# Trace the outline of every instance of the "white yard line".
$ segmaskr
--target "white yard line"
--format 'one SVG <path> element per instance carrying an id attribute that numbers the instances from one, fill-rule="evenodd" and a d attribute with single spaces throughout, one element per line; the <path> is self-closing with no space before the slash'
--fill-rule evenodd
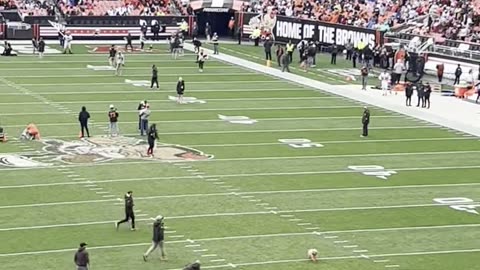
<path id="1" fill-rule="evenodd" d="M 86 78 L 86 79 L 94 77 L 97 78 L 101 77 L 106 78 L 115 78 L 113 74 L 100 75 L 102 74 L 72 74 L 64 75 L 66 74 L 54 75 L 8 75 L 2 74 L 2 77 L 7 78 L 60 78 L 64 79 L 69 78 Z M 264 76 L 262 75 L 254 74 L 250 72 L 235 72 L 231 73 L 182 73 L 182 77 L 197 76 L 207 77 L 214 76 L 218 77 L 221 76 Z M 145 74 L 125 74 L 119 77 L 121 78 L 140 77 L 146 78 L 144 77 L 149 78 L 149 76 Z M 161 77 L 178 77 L 178 73 L 159 73 L 158 76 Z M 225 83 L 229 83 L 226 80 Z"/>
<path id="2" fill-rule="evenodd" d="M 237 80 L 235 81 L 227 81 L 229 82 L 221 81 L 197 81 L 189 82 L 189 85 L 204 84 L 213 85 L 217 84 L 221 84 L 225 85 L 225 83 L 234 84 L 252 84 L 267 83 L 269 84 L 282 83 L 282 85 L 291 85 L 296 87 L 297 89 L 300 88 L 307 90 L 308 89 L 303 86 L 292 83 L 275 80 L 263 80 L 259 81 L 253 80 Z M 88 83 L 90 82 L 76 83 L 61 82 L 57 83 L 49 83 L 27 84 L 17 84 L 23 86 L 85 86 L 85 87 L 97 85 L 97 86 L 114 85 L 129 85 L 124 82 L 107 82 L 103 83 L 99 82 Z M 41 94 L 51 94 L 72 93 L 73 92 L 56 92 L 38 93 Z M 162 82 L 162 85 L 176 85 L 176 82 Z M 117 91 L 107 92 L 108 93 L 116 93 Z M 245 89 L 243 91 L 249 91 L 251 90 Z M 152 92 L 151 90 L 149 91 L 143 91 L 146 92 Z M 262 89 L 265 91 L 270 89 Z M 86 93 L 84 92 L 77 92 L 80 93 Z M 135 91 L 136 94 L 139 91 Z M 275 88 L 271 90 L 276 90 Z"/>
<path id="3" fill-rule="evenodd" d="M 299 192 L 311 192 L 334 191 L 359 190 L 395 189 L 421 188 L 438 187 L 449 187 L 476 186 L 480 185 L 477 181 L 472 183 L 446 184 L 426 184 L 412 185 L 390 186 L 351 187 L 341 188 L 308 189 L 268 191 L 251 191 L 241 192 L 237 194 L 261 194 Z M 44 183 L 35 184 L 11 185 L 0 186 L 0 189 L 20 188 L 43 187 L 56 186 L 106 183 L 129 182 L 163 180 L 194 179 L 198 179 L 198 176 L 166 176 L 164 177 L 132 178 L 106 179 L 104 180 L 90 180 L 83 182 L 66 182 Z M 217 177 L 212 179 L 208 179 L 205 181 L 218 181 L 218 178 L 238 178 L 264 176 L 312 175 L 351 173 L 359 173 L 351 170 L 331 170 L 333 171 L 289 172 L 252 173 L 238 174 L 227 174 L 211 175 L 208 177 Z M 399 171 L 429 171 L 459 169 L 476 169 L 480 168 L 480 165 L 474 165 L 470 166 L 447 166 L 435 167 L 413 168 L 389 168 L 390 170 Z M 208 193 L 201 193 L 200 196 L 208 195 Z M 230 193 L 223 193 L 226 195 L 230 195 Z M 172 197 L 177 195 L 168 195 Z M 5 171 L 9 169 L 1 169 Z"/>
<path id="4" fill-rule="evenodd" d="M 153 112 L 188 112 L 211 111 L 219 112 L 226 111 L 239 111 L 258 110 L 262 111 L 267 110 L 289 110 L 312 109 L 334 109 L 353 108 L 357 108 L 360 106 L 350 105 L 343 105 L 337 106 L 333 105 L 331 106 L 315 106 L 281 107 L 254 107 L 222 108 L 206 108 L 202 109 L 198 108 L 184 109 L 168 109 L 150 110 Z M 3 116 L 28 115 L 55 115 L 59 112 L 51 111 L 53 112 L 32 112 L 10 113 L 2 113 Z M 120 110 L 120 113 L 133 113 L 138 114 L 138 110 Z M 89 114 L 100 113 L 105 113 L 105 111 L 90 111 Z M 423 126 L 416 126 L 419 127 L 425 127 Z"/>

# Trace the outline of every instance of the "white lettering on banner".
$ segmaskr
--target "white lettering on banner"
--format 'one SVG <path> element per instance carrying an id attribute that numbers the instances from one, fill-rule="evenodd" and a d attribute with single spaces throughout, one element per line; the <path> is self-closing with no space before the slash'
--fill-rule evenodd
<path id="1" fill-rule="evenodd" d="M 276 30 L 276 37 L 280 37 L 292 39 L 296 39 L 300 40 L 303 39 L 302 36 L 302 24 L 298 23 L 287 22 L 281 21 L 277 21 Z"/>
<path id="2" fill-rule="evenodd" d="M 339 45 L 344 45 L 348 43 L 350 39 L 353 43 L 355 47 L 359 42 L 363 40 L 364 43 L 367 44 L 371 46 L 375 46 L 375 35 L 373 34 L 362 32 L 355 31 L 344 29 L 336 29 L 335 40 L 336 44 Z"/>
<path id="3" fill-rule="evenodd" d="M 278 141 L 285 144 L 289 145 L 290 147 L 297 148 L 304 148 L 321 147 L 325 147 L 321 144 L 312 142 L 312 141 L 308 139 L 301 138 L 299 139 L 279 139 Z"/>
<path id="4" fill-rule="evenodd" d="M 303 27 L 303 39 L 310 39 L 314 37 L 314 31 L 315 27 L 314 25 L 306 24 Z"/>
<path id="5" fill-rule="evenodd" d="M 390 176 L 397 173 L 396 171 L 391 170 L 387 170 L 383 167 L 378 165 L 364 165 L 360 166 L 348 166 L 349 169 L 362 173 L 363 175 L 370 176 L 374 176 L 381 179 L 386 180 Z"/>
<path id="6" fill-rule="evenodd" d="M 322 43 L 333 44 L 334 44 L 335 30 L 334 28 L 330 27 L 323 26 L 319 25 L 318 28 L 319 35 L 319 39 L 318 41 Z"/>
<path id="7" fill-rule="evenodd" d="M 432 200 L 434 201 L 441 204 L 447 205 L 451 208 L 458 211 L 462 211 L 473 214 L 480 214 L 475 209 L 479 207 L 480 207 L 480 204 L 465 204 L 468 203 L 472 203 L 475 201 L 471 199 L 463 197 L 453 197 L 449 198 L 436 198 Z M 462 203 L 461 205 L 459 204 Z"/>

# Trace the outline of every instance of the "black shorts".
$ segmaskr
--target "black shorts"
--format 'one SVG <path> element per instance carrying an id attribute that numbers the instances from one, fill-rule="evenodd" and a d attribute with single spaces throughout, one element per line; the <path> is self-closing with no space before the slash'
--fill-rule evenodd
<path id="1" fill-rule="evenodd" d="M 183 95 L 185 93 L 182 91 L 183 92 L 177 91 L 177 95 Z"/>

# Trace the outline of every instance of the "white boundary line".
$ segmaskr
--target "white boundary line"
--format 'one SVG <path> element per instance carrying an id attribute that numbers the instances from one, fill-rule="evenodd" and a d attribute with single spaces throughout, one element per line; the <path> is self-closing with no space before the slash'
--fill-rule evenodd
<path id="1" fill-rule="evenodd" d="M 77 78 L 90 78 L 94 77 L 96 78 L 100 77 L 109 78 L 116 78 L 111 73 L 107 75 L 93 74 L 72 74 L 50 75 L 6 75 L 2 74 L 2 78 L 60 78 L 64 79 Z M 182 75 L 183 77 L 196 76 L 240 76 L 265 76 L 262 74 L 257 74 L 250 72 L 236 72 L 232 73 L 183 73 Z M 142 74 L 125 74 L 121 76 L 121 78 L 140 77 L 149 78 L 149 74 Z M 178 73 L 170 73 L 172 74 L 164 73 L 159 73 L 158 76 L 161 77 L 178 77 Z M 155 60 L 149 62 L 155 62 Z M 226 80 L 225 83 L 229 83 Z"/>
<path id="2" fill-rule="evenodd" d="M 107 82 L 103 83 L 99 82 L 89 83 L 88 82 L 84 83 L 74 83 L 60 82 L 58 83 L 49 83 L 27 84 L 17 84 L 23 86 L 64 86 L 86 86 L 84 87 L 96 85 L 98 86 L 101 85 L 129 85 L 124 82 Z M 269 84 L 282 83 L 282 85 L 289 85 L 294 86 L 299 89 L 310 91 L 312 90 L 306 88 L 302 85 L 298 85 L 291 82 L 287 82 L 276 80 L 263 80 L 259 81 L 251 80 L 238 80 L 236 81 L 228 81 L 229 84 L 252 84 L 267 83 Z M 217 84 L 221 84 L 225 85 L 226 81 L 194 81 L 189 83 L 189 85 L 204 84 L 212 85 Z M 176 82 L 162 82 L 162 85 L 176 85 Z M 49 92 L 52 94 L 60 94 L 57 92 Z M 269 90 L 268 88 L 262 90 Z M 45 93 L 38 93 L 41 94 L 47 94 Z M 139 91 L 135 91 L 136 94 Z M 194 89 L 190 91 L 195 91 Z"/>

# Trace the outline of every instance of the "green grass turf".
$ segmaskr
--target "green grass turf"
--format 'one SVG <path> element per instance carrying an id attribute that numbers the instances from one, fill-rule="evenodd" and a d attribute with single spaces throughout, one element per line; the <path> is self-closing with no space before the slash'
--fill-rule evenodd
<path id="1" fill-rule="evenodd" d="M 47 56 L 41 60 L 32 56 L 21 56 L 0 62 L 0 123 L 9 135 L 9 142 L 0 144 L 0 159 L 17 153 L 51 164 L 43 168 L 0 167 L 0 240 L 0 265 L 6 269 L 70 269 L 76 245 L 83 241 L 88 242 L 93 269 L 179 269 L 188 262 L 200 259 L 204 268 L 264 270 L 355 269 L 361 270 L 392 269 L 433 270 L 478 269 L 478 215 L 434 203 L 435 198 L 466 197 L 474 202 L 462 203 L 473 210 L 479 199 L 478 162 L 480 151 L 477 138 L 460 134 L 372 106 L 371 136 L 367 139 L 359 138 L 362 105 L 348 100 L 210 59 L 203 74 L 198 73 L 193 56 L 188 54 L 176 61 L 171 59 L 165 46 L 157 46 L 152 54 L 128 54 L 124 76 L 116 77 L 109 71 L 87 70 L 86 65 L 107 65 L 106 55 L 90 54 L 85 46 L 74 46 L 74 55 Z M 91 133 L 96 136 L 106 135 L 108 105 L 115 104 L 120 113 L 120 129 L 124 136 L 140 139 L 137 128 L 137 104 L 144 99 L 148 100 L 153 111 L 150 121 L 158 124 L 161 143 L 169 145 L 184 145 L 215 156 L 210 160 L 175 163 L 141 159 L 120 159 L 86 164 L 85 148 L 75 150 L 81 158 L 74 163 L 62 162 L 57 151 L 45 155 L 43 143 L 20 141 L 16 139 L 27 123 L 33 122 L 38 125 L 44 138 L 78 142 L 77 111 L 86 105 L 92 116 Z M 166 249 L 169 261 L 161 261 L 155 253 L 146 264 L 141 257 L 151 238 L 151 218 L 159 214 L 166 216 Z M 125 224 L 117 233 L 112 224 L 123 216 L 122 195 L 129 190 L 134 190 L 138 231 L 130 232 Z M 261 63 L 261 49 L 248 46 L 222 45 L 223 52 Z M 207 101 L 203 104 L 176 104 L 168 98 L 175 95 L 175 83 L 179 76 L 184 77 L 187 85 L 186 96 Z M 125 79 L 149 80 L 151 64 L 159 65 L 161 89 L 154 90 L 125 83 Z M 322 71 L 329 59 L 322 54 L 318 58 L 318 69 L 304 75 L 333 84 L 346 84 L 342 78 Z M 349 169 L 360 165 L 379 165 L 391 173 L 386 180 Z M 294 148 L 278 140 L 305 138 L 324 147 Z M 232 124 L 218 118 L 219 114 L 229 116 L 246 116 L 259 121 L 251 125 Z M 306 250 L 313 247 L 318 249 L 321 260 L 315 264 L 306 261 Z M 349 68 L 348 64 L 339 59 L 338 68 Z"/>

